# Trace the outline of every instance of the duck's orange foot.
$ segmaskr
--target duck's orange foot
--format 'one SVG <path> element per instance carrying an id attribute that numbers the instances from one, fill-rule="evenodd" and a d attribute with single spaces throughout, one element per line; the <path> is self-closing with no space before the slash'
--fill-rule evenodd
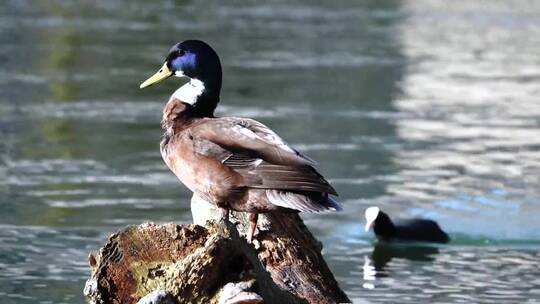
<path id="1" fill-rule="evenodd" d="M 258 213 L 249 213 L 249 226 L 247 234 L 247 242 L 251 244 L 257 227 Z"/>

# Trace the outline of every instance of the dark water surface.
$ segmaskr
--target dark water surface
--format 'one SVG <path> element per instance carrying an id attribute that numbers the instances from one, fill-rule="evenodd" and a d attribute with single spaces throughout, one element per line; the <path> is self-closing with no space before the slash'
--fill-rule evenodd
<path id="1" fill-rule="evenodd" d="M 4 0 L 0 6 L 0 123 L 2 158 L 0 190 L 0 296 L 2 303 L 83 303 L 82 289 L 88 274 L 86 256 L 104 242 L 109 234 L 126 225 L 148 221 L 190 223 L 189 193 L 164 166 L 158 151 L 160 110 L 180 79 L 141 91 L 137 85 L 159 67 L 171 43 L 191 37 L 206 40 L 217 49 L 224 65 L 224 88 L 219 114 L 253 117 L 269 125 L 291 144 L 320 162 L 320 171 L 335 185 L 347 212 L 303 217 L 325 246 L 324 253 L 342 287 L 356 303 L 396 302 L 403 303 L 539 303 L 540 295 L 540 1 L 307 1 L 291 5 L 289 1 L 198 3 L 191 1 L 50 1 Z M 452 236 L 454 243 L 437 247 L 375 244 L 372 234 L 363 233 L 363 209 L 376 204 L 395 217 L 422 216 L 437 220 Z"/>

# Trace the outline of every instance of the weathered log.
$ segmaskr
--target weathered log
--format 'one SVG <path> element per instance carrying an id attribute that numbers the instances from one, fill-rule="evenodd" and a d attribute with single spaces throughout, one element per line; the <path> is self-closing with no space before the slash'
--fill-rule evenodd
<path id="1" fill-rule="evenodd" d="M 129 227 L 111 236 L 106 245 L 96 254 L 89 257 L 92 273 L 84 292 L 93 303 L 148 303 L 258 303 L 262 301 L 266 303 L 334 303 L 351 302 L 338 285 L 320 253 L 322 247 L 305 226 L 297 213 L 268 213 L 259 217 L 258 233 L 253 244 L 248 244 L 242 236 L 246 234 L 248 225 L 246 214 L 231 212 L 230 222 L 220 221 L 217 210 L 211 205 L 194 196 L 192 200 L 192 209 L 195 224 L 189 225 L 166 224 L 162 225 L 146 224 Z"/>

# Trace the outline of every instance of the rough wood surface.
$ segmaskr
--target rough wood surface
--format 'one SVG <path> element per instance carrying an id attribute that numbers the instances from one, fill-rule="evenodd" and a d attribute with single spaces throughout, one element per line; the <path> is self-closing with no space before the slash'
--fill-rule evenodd
<path id="1" fill-rule="evenodd" d="M 215 221 L 218 213 L 208 204 L 195 197 L 192 202 L 195 223 L 205 223 L 205 225 L 147 224 L 129 227 L 111 236 L 106 244 L 97 254 L 89 257 L 92 273 L 84 292 L 93 303 L 178 303 L 258 303 L 262 300 L 266 303 L 342 303 L 350 301 L 339 287 L 321 254 L 321 245 L 313 236 L 296 213 L 270 213 L 260 216 L 258 230 L 253 244 L 248 244 L 243 236 L 247 230 L 247 220 L 245 214 L 231 213 L 231 222 Z M 153 292 L 167 301 L 148 300 Z"/>

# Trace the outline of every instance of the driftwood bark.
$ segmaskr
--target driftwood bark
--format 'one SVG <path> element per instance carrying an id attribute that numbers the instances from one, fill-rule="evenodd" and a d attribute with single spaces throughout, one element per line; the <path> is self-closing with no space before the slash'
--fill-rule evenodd
<path id="1" fill-rule="evenodd" d="M 252 245 L 248 244 L 243 236 L 247 230 L 247 217 L 241 213 L 231 213 L 231 222 L 220 221 L 218 212 L 209 204 L 196 197 L 191 201 L 195 224 L 187 225 L 166 224 L 162 225 L 150 224 L 129 227 L 111 236 L 106 244 L 97 255 L 90 254 L 91 277 L 86 284 L 85 293 L 92 303 L 258 303 L 342 303 L 350 301 L 338 285 L 321 254 L 322 247 L 305 226 L 297 213 L 268 213 L 259 217 L 258 232 Z"/>

